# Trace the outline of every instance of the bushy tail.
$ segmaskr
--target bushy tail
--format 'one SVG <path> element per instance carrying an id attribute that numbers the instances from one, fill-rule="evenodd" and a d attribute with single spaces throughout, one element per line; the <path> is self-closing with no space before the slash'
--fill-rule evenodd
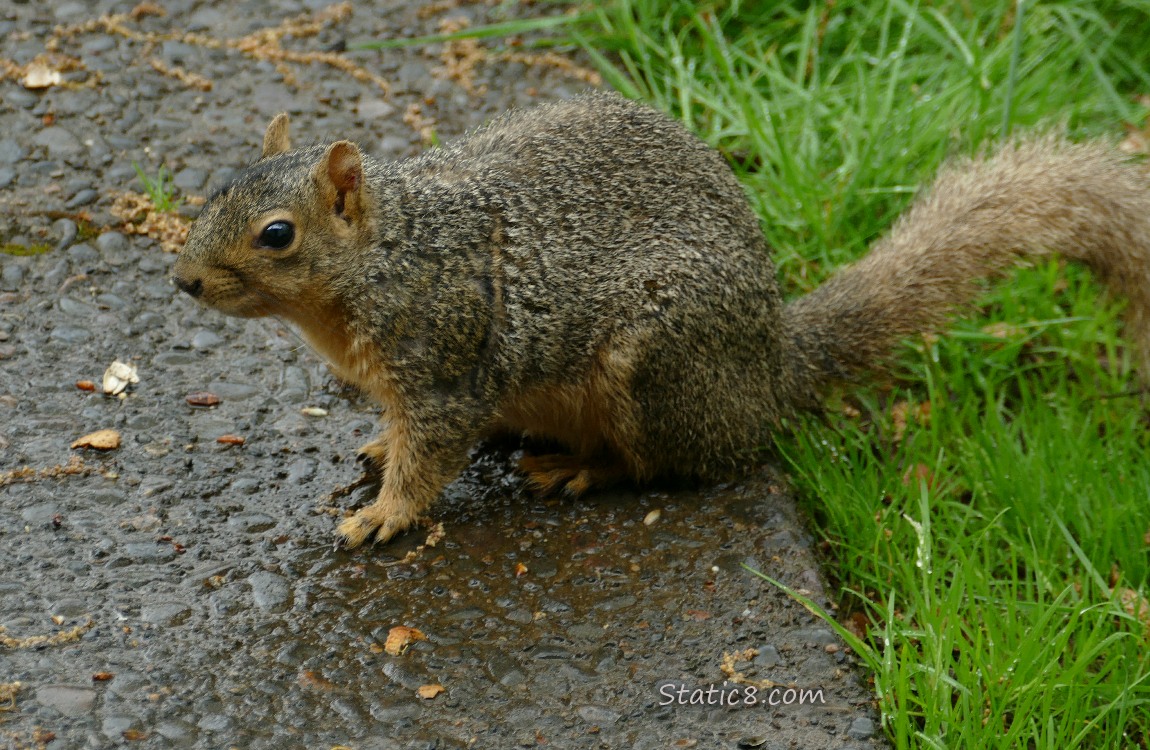
<path id="1" fill-rule="evenodd" d="M 842 270 L 811 293 L 789 304 L 785 313 L 789 339 L 793 346 L 792 387 L 812 400 L 823 385 L 878 368 L 902 339 L 937 328 L 953 313 L 977 296 L 980 280 L 1005 272 L 1017 259 L 1057 254 L 1086 263 L 1112 292 L 1128 299 L 1125 335 L 1135 347 L 1142 377 L 1150 376 L 1150 171 L 1104 144 L 1074 144 L 1053 135 L 1015 142 L 986 157 L 955 163 L 943 169 L 930 188 L 862 260 Z"/>

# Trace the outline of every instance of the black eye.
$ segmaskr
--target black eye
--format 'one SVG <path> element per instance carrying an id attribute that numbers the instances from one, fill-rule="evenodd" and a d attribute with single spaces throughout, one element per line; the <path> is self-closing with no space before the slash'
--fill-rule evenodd
<path id="1" fill-rule="evenodd" d="M 257 242 L 259 247 L 276 250 L 283 250 L 291 244 L 294 238 L 294 229 L 292 223 L 285 221 L 275 221 L 266 226 L 259 235 Z"/>

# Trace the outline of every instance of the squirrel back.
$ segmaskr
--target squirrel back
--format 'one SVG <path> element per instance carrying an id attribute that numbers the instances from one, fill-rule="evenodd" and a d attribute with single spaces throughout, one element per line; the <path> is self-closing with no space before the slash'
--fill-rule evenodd
<path id="1" fill-rule="evenodd" d="M 574 455 L 527 458 L 521 464 L 536 487 L 576 492 L 626 476 L 642 481 L 657 475 L 720 477 L 751 461 L 783 418 L 817 404 L 827 386 L 879 367 L 903 338 L 935 328 L 975 296 L 979 280 L 1000 273 L 1020 257 L 1059 253 L 1089 264 L 1112 289 L 1128 298 L 1128 333 L 1147 360 L 1150 313 L 1150 177 L 1103 145 L 1076 145 L 1051 137 L 1019 141 L 987 157 L 950 165 L 871 253 L 808 295 L 784 306 L 764 237 L 738 181 L 720 154 L 661 113 L 611 94 L 591 94 L 502 117 L 452 144 L 400 163 L 376 161 L 347 141 L 291 151 L 286 115 L 268 125 L 262 158 L 207 202 L 174 269 L 178 287 L 224 312 L 240 315 L 278 314 L 292 320 L 339 375 L 371 393 L 384 406 L 384 434 L 360 451 L 383 478 L 378 501 L 340 524 L 339 541 L 352 547 L 370 536 L 382 541 L 410 525 L 465 464 L 473 442 L 495 431 L 523 432 L 561 442 Z"/>

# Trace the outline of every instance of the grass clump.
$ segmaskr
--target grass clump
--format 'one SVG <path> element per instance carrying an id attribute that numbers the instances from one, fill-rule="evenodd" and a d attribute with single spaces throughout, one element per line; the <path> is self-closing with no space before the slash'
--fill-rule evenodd
<path id="1" fill-rule="evenodd" d="M 795 424 L 776 446 L 832 550 L 830 567 L 860 639 L 853 642 L 872 667 L 885 730 L 896 747 L 1150 747 L 1150 429 L 1120 333 L 1117 304 L 1104 302 L 1088 273 L 1053 260 L 1022 271 L 987 295 L 976 315 L 956 322 L 952 333 L 905 349 L 893 385 L 844 395 L 848 407 Z M 616 0 L 580 8 L 595 24 L 571 28 L 611 85 L 671 113 L 729 157 L 761 218 L 790 295 L 805 293 L 867 250 L 948 156 L 968 154 L 1021 128 L 1063 128 L 1076 137 L 1118 137 L 1144 125 L 1150 77 L 1150 3 L 1145 0 L 1052 0 L 1040 4 L 879 2 L 777 3 Z"/>
<path id="2" fill-rule="evenodd" d="M 154 176 L 147 173 L 137 162 L 133 161 L 133 167 L 139 180 L 143 187 L 155 210 L 160 213 L 175 213 L 182 204 L 182 200 L 176 197 L 176 189 L 172 182 L 171 172 L 162 164 Z"/>

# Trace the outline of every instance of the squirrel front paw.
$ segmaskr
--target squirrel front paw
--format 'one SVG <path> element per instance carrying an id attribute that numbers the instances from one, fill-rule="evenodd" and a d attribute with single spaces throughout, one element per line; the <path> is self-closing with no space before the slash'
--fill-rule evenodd
<path id="1" fill-rule="evenodd" d="M 376 504 L 361 509 L 352 516 L 341 522 L 337 530 L 335 547 L 345 549 L 352 549 L 358 547 L 374 533 L 374 543 L 385 543 L 399 533 L 409 528 L 416 518 L 390 514 Z"/>

